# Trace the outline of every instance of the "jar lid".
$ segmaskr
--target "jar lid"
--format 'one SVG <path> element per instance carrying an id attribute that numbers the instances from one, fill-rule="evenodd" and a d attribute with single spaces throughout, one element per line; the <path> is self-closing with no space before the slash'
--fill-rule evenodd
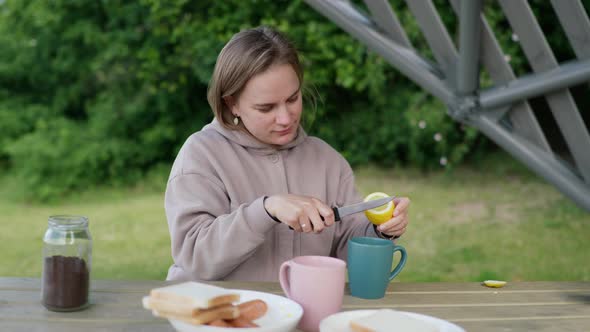
<path id="1" fill-rule="evenodd" d="M 68 229 L 66 230 L 75 229 L 86 228 L 88 225 L 88 218 L 83 216 L 71 215 L 55 215 L 49 217 L 48 224 L 53 227 L 61 229 Z"/>

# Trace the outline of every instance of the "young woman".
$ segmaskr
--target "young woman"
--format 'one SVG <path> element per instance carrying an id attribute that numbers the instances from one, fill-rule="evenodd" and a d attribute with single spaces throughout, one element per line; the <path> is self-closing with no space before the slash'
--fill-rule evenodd
<path id="1" fill-rule="evenodd" d="M 319 138 L 307 136 L 301 125 L 303 72 L 295 48 L 281 33 L 267 27 L 260 27 L 236 33 L 220 52 L 209 87 L 208 101 L 216 117 L 213 121 L 187 139 L 174 162 L 166 190 L 165 205 L 171 238 L 173 262 L 168 274 L 168 280 L 254 280 L 277 281 L 280 264 L 296 256 L 307 255 L 321 255 L 337 257 L 346 260 L 346 245 L 349 238 L 359 236 L 397 238 L 405 232 L 408 221 L 409 198 L 397 198 L 393 218 L 379 227 L 373 227 L 362 213 L 346 217 L 340 222 L 335 222 L 331 206 L 340 206 L 360 202 L 363 198 L 356 192 L 352 169 L 340 154 Z"/>

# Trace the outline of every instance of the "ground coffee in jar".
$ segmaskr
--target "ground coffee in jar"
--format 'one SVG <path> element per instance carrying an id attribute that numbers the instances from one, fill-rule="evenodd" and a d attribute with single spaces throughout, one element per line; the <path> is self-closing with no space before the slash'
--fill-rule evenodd
<path id="1" fill-rule="evenodd" d="M 88 302 L 89 284 L 89 273 L 87 265 L 84 259 L 76 257 L 52 256 L 50 257 L 45 257 L 45 269 L 43 281 L 43 297 L 45 305 L 52 308 L 76 308 L 84 306 Z"/>
<path id="2" fill-rule="evenodd" d="M 88 228 L 88 218 L 76 216 L 53 216 L 49 218 L 48 227 L 44 237 L 43 256 L 42 303 L 47 309 L 54 311 L 73 311 L 87 308 L 89 301 L 89 295 L 92 242 Z"/>

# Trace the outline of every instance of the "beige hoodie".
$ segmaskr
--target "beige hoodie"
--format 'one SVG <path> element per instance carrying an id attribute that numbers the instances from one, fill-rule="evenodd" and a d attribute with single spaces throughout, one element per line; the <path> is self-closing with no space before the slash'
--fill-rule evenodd
<path id="1" fill-rule="evenodd" d="M 362 200 L 355 188 L 353 173 L 348 163 L 341 155 L 322 140 L 308 136 L 301 127 L 294 141 L 278 148 L 259 142 L 247 133 L 225 129 L 215 120 L 200 131 L 190 136 L 181 149 L 173 165 L 167 186 L 165 198 L 165 207 L 171 239 L 172 254 L 174 263 L 169 270 L 167 280 L 237 280 L 278 281 L 279 266 L 285 261 L 299 255 L 320 255 L 337 257 L 346 260 L 346 244 L 348 239 L 354 236 L 366 236 L 377 237 L 373 227 L 362 213 L 346 217 L 342 221 L 318 234 L 296 232 L 270 218 L 263 206 L 263 196 L 286 193 L 316 197 L 332 207 L 356 203 Z"/>

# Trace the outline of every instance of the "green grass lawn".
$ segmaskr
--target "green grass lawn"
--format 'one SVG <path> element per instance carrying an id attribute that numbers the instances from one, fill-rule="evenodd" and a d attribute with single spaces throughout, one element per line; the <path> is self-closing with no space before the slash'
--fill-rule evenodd
<path id="1" fill-rule="evenodd" d="M 520 280 L 590 280 L 590 214 L 579 208 L 555 189 L 502 153 L 470 167 L 460 167 L 451 172 L 442 171 L 425 173 L 412 169 L 385 169 L 365 167 L 356 170 L 357 183 L 362 194 L 380 190 L 391 194 L 408 196 L 412 199 L 410 227 L 398 243 L 407 247 L 409 256 L 406 267 L 395 280 L 402 281 L 480 281 L 485 279 Z M 19 188 L 17 180 L 8 177 L 0 178 L 0 209 L 2 213 L 0 227 L 0 276 L 40 276 L 42 238 L 47 225 L 47 216 L 55 214 L 81 214 L 89 217 L 94 246 L 92 277 L 116 279 L 163 279 L 171 262 L 169 237 L 163 207 L 164 175 L 138 187 L 121 189 L 103 188 L 86 192 L 49 204 L 24 203 L 14 197 Z"/>

